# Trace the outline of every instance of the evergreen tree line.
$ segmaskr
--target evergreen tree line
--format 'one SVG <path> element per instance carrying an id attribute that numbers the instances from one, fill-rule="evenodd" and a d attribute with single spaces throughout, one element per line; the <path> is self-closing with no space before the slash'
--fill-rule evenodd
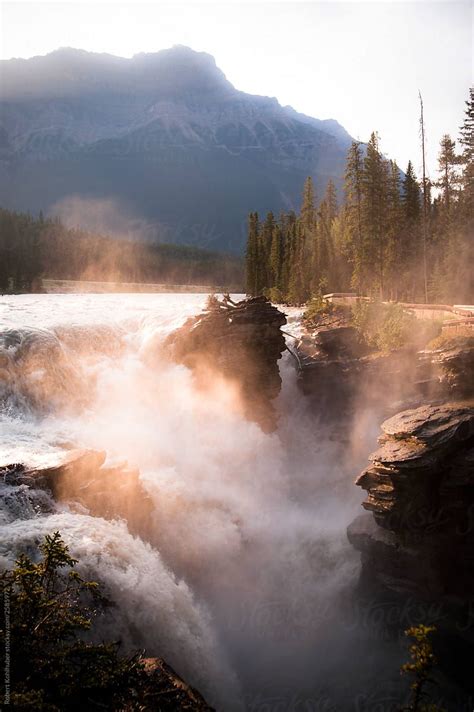
<path id="1" fill-rule="evenodd" d="M 171 284 L 192 284 L 224 286 L 241 292 L 244 279 L 242 260 L 237 257 L 191 247 L 120 240 L 78 229 L 68 229 L 57 219 L 45 219 L 40 212 L 38 219 L 26 214 L 0 209 L 0 293 L 37 291 L 41 289 L 41 278 L 101 281 L 134 282 L 159 282 Z"/>
<path id="2" fill-rule="evenodd" d="M 349 149 L 346 165 L 343 202 L 339 204 L 334 183 L 330 180 L 321 201 L 317 201 L 311 177 L 306 180 L 299 215 L 292 211 L 276 217 L 271 211 L 262 222 L 256 212 L 249 214 L 246 259 L 246 289 L 250 295 L 267 294 L 272 300 L 293 304 L 302 304 L 312 297 L 329 292 L 351 291 L 384 299 L 413 302 L 430 301 L 449 303 L 474 303 L 473 266 L 474 200 L 474 90 L 471 88 L 464 121 L 459 138 L 460 151 L 456 152 L 456 144 L 447 133 L 441 138 L 438 162 L 438 180 L 421 185 L 410 161 L 403 175 L 395 161 L 387 160 L 381 152 L 378 135 L 373 132 L 367 145 L 354 141 Z"/>

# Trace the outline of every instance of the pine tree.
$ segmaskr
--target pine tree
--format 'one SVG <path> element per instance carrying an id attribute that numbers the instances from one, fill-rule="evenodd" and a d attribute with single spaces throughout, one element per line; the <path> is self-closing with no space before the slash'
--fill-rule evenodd
<path id="1" fill-rule="evenodd" d="M 405 219 L 411 221 L 418 221 L 420 217 L 420 188 L 411 161 L 409 161 L 404 177 L 402 191 L 402 202 Z"/>
<path id="2" fill-rule="evenodd" d="M 389 276 L 390 288 L 390 295 L 391 299 L 398 299 L 398 295 L 401 284 L 401 271 L 404 269 L 406 256 L 403 252 L 402 245 L 402 210 L 400 186 L 400 171 L 395 161 L 390 161 L 389 166 L 387 218 L 386 257 L 386 263 L 385 270 Z"/>
<path id="3" fill-rule="evenodd" d="M 282 276 L 283 256 L 282 233 L 280 225 L 274 225 L 272 239 L 270 257 L 270 266 L 272 274 L 272 286 L 276 288 L 281 294 L 282 286 Z"/>
<path id="4" fill-rule="evenodd" d="M 456 170 L 456 165 L 458 161 L 455 151 L 455 143 L 447 133 L 442 138 L 440 144 L 440 150 L 438 158 L 438 162 L 440 177 L 436 184 L 442 191 L 442 197 L 446 216 L 449 218 L 455 196 L 457 179 Z"/>
<path id="5" fill-rule="evenodd" d="M 349 255 L 353 265 L 353 273 L 352 282 L 358 293 L 363 292 L 363 276 L 362 272 L 363 252 L 362 202 L 363 182 L 363 160 L 360 141 L 353 141 L 348 153 L 345 175 L 345 195 L 347 223 Z"/>
<path id="6" fill-rule="evenodd" d="M 415 301 L 417 291 L 423 280 L 423 276 L 420 272 L 422 264 L 421 221 L 421 190 L 413 168 L 412 162 L 409 160 L 402 185 L 401 206 L 402 210 L 400 248 L 404 261 L 405 272 L 404 289 L 405 298 L 409 301 Z"/>
<path id="7" fill-rule="evenodd" d="M 247 281 L 246 288 L 249 295 L 254 296 L 258 295 L 260 291 L 261 276 L 259 266 L 260 253 L 259 248 L 259 227 L 258 212 L 250 212 L 248 222 L 248 234 L 246 256 L 246 277 Z"/>
<path id="8" fill-rule="evenodd" d="M 472 227 L 474 211 L 474 88 L 470 88 L 470 94 L 469 99 L 466 103 L 466 109 L 464 122 L 460 130 L 461 135 L 460 140 L 463 150 L 460 162 L 462 166 L 462 172 L 461 183 L 463 191 L 462 201 L 466 217 Z"/>
<path id="9" fill-rule="evenodd" d="M 305 182 L 303 192 L 303 196 L 301 208 L 301 221 L 308 236 L 310 234 L 314 226 L 316 213 L 315 208 L 315 194 L 313 181 L 310 175 L 308 176 Z"/>
<path id="10" fill-rule="evenodd" d="M 388 177 L 388 166 L 379 149 L 379 136 L 373 131 L 367 146 L 367 153 L 364 161 L 362 215 L 364 233 L 363 237 L 362 256 L 363 269 L 370 290 L 378 289 L 381 299 L 384 295 L 385 266 L 387 231 Z"/>
<path id="11" fill-rule="evenodd" d="M 261 227 L 259 234 L 259 293 L 262 293 L 265 288 L 273 286 L 271 265 L 270 264 L 270 259 L 273 235 L 275 225 L 275 221 L 273 213 L 269 211 Z"/>
<path id="12" fill-rule="evenodd" d="M 333 223 L 337 215 L 337 195 L 335 186 L 333 181 L 329 180 L 327 185 L 325 194 L 318 211 L 317 239 L 318 251 L 317 280 L 316 284 L 313 283 L 313 292 L 317 294 L 327 290 L 330 285 L 334 285 L 333 275 L 335 270 L 334 265 L 334 252 L 332 238 L 332 231 Z"/>

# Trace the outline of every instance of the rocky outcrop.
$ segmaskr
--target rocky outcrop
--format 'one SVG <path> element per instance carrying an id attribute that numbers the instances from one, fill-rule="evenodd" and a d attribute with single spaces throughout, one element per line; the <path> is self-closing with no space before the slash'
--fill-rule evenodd
<path id="1" fill-rule="evenodd" d="M 315 399 L 328 416 L 335 415 L 339 418 L 342 412 L 347 416 L 360 405 L 361 400 L 367 405 L 383 401 L 386 414 L 401 408 L 444 400 L 467 398 L 474 396 L 474 337 L 465 336 L 441 339 L 441 345 L 418 352 L 416 348 L 408 346 L 393 352 L 376 352 L 361 343 L 357 332 L 348 322 L 339 318 L 328 324 L 318 325 L 313 332 L 309 331 L 302 337 L 297 346 L 300 364 L 298 381 L 303 393 Z"/>
<path id="2" fill-rule="evenodd" d="M 439 348 L 423 352 L 422 358 L 429 360 L 434 374 L 446 392 L 457 397 L 466 397 L 474 395 L 474 336 L 454 337 Z"/>
<path id="3" fill-rule="evenodd" d="M 358 518 L 349 526 L 348 537 L 352 544 L 362 552 L 363 575 L 388 587 L 404 591 L 415 591 L 424 595 L 455 595 L 466 596 L 474 594 L 474 560 L 472 553 L 474 546 L 474 403 L 456 402 L 422 407 L 402 412 L 383 423 L 379 449 L 370 456 L 370 466 L 358 477 L 356 484 L 368 492 L 363 507 L 371 513 Z"/>
<path id="4" fill-rule="evenodd" d="M 125 518 L 132 533 L 146 533 L 152 510 L 152 502 L 140 483 L 139 471 L 128 467 L 126 463 L 111 467 L 105 466 L 106 453 L 102 451 L 86 450 L 74 450 L 56 462 L 39 467 L 27 467 L 22 464 L 11 464 L 0 467 L 0 478 L 8 485 L 26 485 L 30 488 L 50 491 L 57 502 L 70 502 L 84 506 L 94 515 L 108 519 Z"/>
<path id="5" fill-rule="evenodd" d="M 335 326 L 325 326 L 303 336 L 297 347 L 300 364 L 298 376 L 298 383 L 304 395 L 313 399 L 317 408 L 324 411 L 325 418 L 354 417 L 362 400 L 365 406 L 380 404 L 382 393 L 385 411 L 387 414 L 402 402 L 412 405 L 414 400 L 421 392 L 416 383 L 420 378 L 416 370 L 416 352 L 412 349 L 405 349 L 390 353 L 375 352 L 361 342 L 356 329 L 348 324 L 339 324 Z"/>
<path id="6" fill-rule="evenodd" d="M 146 658 L 142 661 L 146 673 L 147 679 L 136 692 L 136 698 L 130 704 L 125 706 L 124 711 L 137 709 L 137 702 L 142 712 L 154 712 L 158 710 L 165 712 L 213 712 L 213 708 L 209 706 L 199 692 L 188 684 L 161 658 Z"/>
<path id="7" fill-rule="evenodd" d="M 197 376 L 205 379 L 210 375 L 221 374 L 237 387 L 244 412 L 248 418 L 259 423 L 266 432 L 276 428 L 276 414 L 272 402 L 279 393 L 281 386 L 278 361 L 286 347 L 281 328 L 286 322 L 286 317 L 264 297 L 249 298 L 236 303 L 227 297 L 221 302 L 216 299 L 210 300 L 207 310 L 200 315 L 190 318 L 183 326 L 168 337 L 165 346 L 174 360 L 193 369 Z"/>

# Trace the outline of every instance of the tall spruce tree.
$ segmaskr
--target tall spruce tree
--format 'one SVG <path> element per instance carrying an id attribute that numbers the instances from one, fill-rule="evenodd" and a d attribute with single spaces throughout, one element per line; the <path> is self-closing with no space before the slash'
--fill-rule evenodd
<path id="1" fill-rule="evenodd" d="M 353 141 L 348 152 L 344 182 L 348 240 L 348 253 L 353 264 L 352 284 L 359 294 L 363 291 L 363 235 L 362 212 L 363 180 L 364 165 L 360 141 Z"/>
<path id="2" fill-rule="evenodd" d="M 259 221 L 257 212 L 250 212 L 248 220 L 248 235 L 246 255 L 246 287 L 248 295 L 255 296 L 260 294 L 261 284 L 261 275 L 259 267 L 260 252 L 259 245 Z"/>
<path id="3" fill-rule="evenodd" d="M 400 177 L 400 171 L 395 161 L 389 161 L 389 168 L 387 204 L 386 267 L 385 268 L 388 278 L 388 283 L 389 295 L 392 300 L 398 299 L 401 282 L 401 272 L 405 267 L 405 256 L 402 249 L 402 211 Z"/>
<path id="4" fill-rule="evenodd" d="M 440 149 L 438 157 L 438 169 L 440 177 L 436 184 L 441 190 L 443 207 L 447 218 L 450 215 L 455 198 L 457 181 L 456 166 L 459 162 L 455 152 L 455 143 L 447 133 L 442 138 L 440 144 Z"/>
<path id="5" fill-rule="evenodd" d="M 462 168 L 461 184 L 463 192 L 462 197 L 462 204 L 465 216 L 472 226 L 474 219 L 474 118 L 474 88 L 470 87 L 470 92 L 469 99 L 466 103 L 465 119 L 460 130 L 461 135 L 459 140 L 463 148 L 462 154 L 460 161 Z"/>
<path id="6" fill-rule="evenodd" d="M 432 201 L 429 182 L 425 179 L 422 191 L 410 161 L 402 178 L 396 162 L 386 160 L 380 151 L 378 135 L 374 133 L 364 149 L 359 142 L 353 142 L 348 153 L 345 177 L 345 200 L 338 211 L 335 186 L 331 181 L 317 210 L 311 178 L 305 181 L 300 215 L 284 212 L 277 221 L 270 213 L 261 227 L 255 213 L 250 215 L 247 251 L 247 282 L 249 293 L 258 294 L 277 289 L 282 299 L 297 305 L 323 291 L 354 288 L 360 293 L 401 300 L 416 301 L 427 298 L 428 283 L 431 297 L 444 301 L 472 301 L 474 297 L 472 254 L 472 236 L 474 225 L 474 93 L 471 89 L 460 140 L 463 149 L 461 157 L 456 156 L 454 141 L 447 134 L 441 139 L 439 196 Z M 422 195 L 423 208 L 428 220 L 422 220 Z M 462 165 L 462 175 L 458 178 L 457 171 Z"/>
<path id="7" fill-rule="evenodd" d="M 308 236 L 313 229 L 316 215 L 315 204 L 316 200 L 314 186 L 311 176 L 308 176 L 304 183 L 303 194 L 300 217 L 304 228 Z"/>
<path id="8" fill-rule="evenodd" d="M 380 152 L 378 134 L 373 131 L 367 146 L 367 151 L 364 161 L 362 214 L 363 218 L 363 237 L 362 256 L 363 270 L 368 287 L 371 292 L 378 291 L 382 299 L 384 296 L 386 264 L 387 234 L 388 180 L 389 175 L 387 162 Z"/>

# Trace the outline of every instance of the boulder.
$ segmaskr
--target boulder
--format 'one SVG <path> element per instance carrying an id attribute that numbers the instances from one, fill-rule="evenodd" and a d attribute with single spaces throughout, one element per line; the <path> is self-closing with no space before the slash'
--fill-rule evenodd
<path id="1" fill-rule="evenodd" d="M 86 450 L 73 450 L 51 463 L 36 467 L 27 467 L 22 464 L 11 464 L 0 467 L 0 473 L 6 485 L 26 485 L 34 489 L 41 489 L 50 491 L 56 501 L 80 504 L 89 510 L 91 514 L 109 519 L 124 518 L 128 523 L 128 527 L 132 533 L 146 534 L 153 507 L 151 499 L 141 485 L 138 469 L 128 468 L 127 463 L 105 468 L 106 453 L 102 451 Z"/>
<path id="2" fill-rule="evenodd" d="M 213 708 L 209 706 L 199 692 L 188 684 L 161 658 L 144 658 L 141 662 L 143 663 L 147 679 L 136 692 L 135 699 L 123 708 L 125 712 L 137 709 L 137 702 L 142 712 L 154 712 L 158 710 L 165 712 L 213 712 Z"/>
<path id="3" fill-rule="evenodd" d="M 165 347 L 176 362 L 184 364 L 203 378 L 209 374 L 220 374 L 237 386 L 246 417 L 259 423 L 266 432 L 276 429 L 276 414 L 272 402 L 280 392 L 281 384 L 278 362 L 286 346 L 281 328 L 286 322 L 286 317 L 264 297 L 249 298 L 236 303 L 226 296 L 222 302 L 212 298 L 205 312 L 189 319 L 183 326 L 168 337 Z"/>
<path id="4" fill-rule="evenodd" d="M 373 514 L 358 519 L 348 528 L 348 536 L 352 544 L 361 551 L 363 568 L 374 579 L 392 588 L 441 594 L 473 595 L 474 591 L 474 449 L 474 403 L 455 402 L 421 407 L 403 412 L 383 422 L 379 448 L 370 457 L 370 466 L 356 479 L 356 484 L 366 490 L 367 496 L 362 506 Z"/>
<path id="5" fill-rule="evenodd" d="M 458 396 L 465 397 L 472 395 L 474 392 L 474 337 L 458 337 L 453 340 L 452 344 L 442 349 L 434 351 L 432 355 L 432 363 L 439 366 L 441 373 L 440 380 L 446 387 L 450 393 L 454 393 Z"/>

